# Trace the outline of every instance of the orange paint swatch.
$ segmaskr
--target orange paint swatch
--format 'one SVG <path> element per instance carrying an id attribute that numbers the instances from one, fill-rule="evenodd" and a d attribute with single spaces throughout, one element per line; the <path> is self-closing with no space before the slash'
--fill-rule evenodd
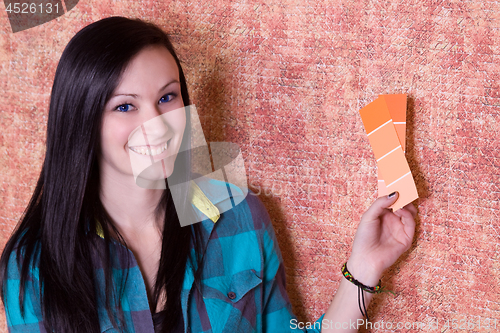
<path id="1" fill-rule="evenodd" d="M 398 94 L 396 95 L 382 95 L 373 102 L 363 108 L 359 111 L 377 162 L 379 173 L 379 192 L 379 196 L 386 195 L 395 191 L 399 191 L 399 199 L 392 205 L 393 210 L 398 210 L 419 197 L 416 188 L 409 166 L 404 155 L 405 145 L 406 119 L 406 94 Z"/>
<path id="2" fill-rule="evenodd" d="M 398 138 L 404 152 L 405 152 L 406 136 L 406 120 L 407 98 L 407 94 L 391 94 L 389 95 L 379 95 L 379 98 L 383 98 L 385 101 L 398 136 Z M 387 195 L 391 193 L 387 188 L 386 184 L 380 172 L 380 169 L 378 169 L 378 197 Z"/>
<path id="3" fill-rule="evenodd" d="M 392 94 L 390 95 L 379 95 L 379 98 L 383 98 L 388 108 L 390 114 L 400 142 L 403 150 L 405 153 L 406 133 L 406 120 L 407 98 L 407 94 Z"/>

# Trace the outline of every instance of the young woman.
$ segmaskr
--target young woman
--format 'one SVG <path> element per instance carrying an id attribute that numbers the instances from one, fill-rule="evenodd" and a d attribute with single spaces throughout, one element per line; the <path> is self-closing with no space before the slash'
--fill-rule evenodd
<path id="1" fill-rule="evenodd" d="M 57 69 L 51 96 L 47 132 L 47 150 L 41 173 L 32 198 L 17 228 L 5 247 L 0 263 L 1 290 L 10 332 L 290 332 L 301 326 L 294 319 L 286 292 L 283 262 L 269 217 L 259 200 L 230 184 L 199 177 L 192 181 L 190 153 L 190 114 L 184 110 L 190 104 L 184 74 L 168 37 L 156 26 L 137 20 L 115 17 L 93 23 L 77 33 L 64 50 Z M 366 289 L 376 286 L 383 271 L 411 246 L 414 232 L 416 208 L 411 205 L 395 212 L 386 209 L 397 200 L 397 193 L 376 200 L 363 216 L 356 234 L 351 255 L 346 266 L 352 275 L 342 281 L 331 305 L 322 319 L 323 331 L 357 331 L 350 324 L 363 317 L 361 313 L 370 302 L 371 294 L 364 294 L 354 282 Z M 133 163 L 143 158 L 154 166 L 140 176 L 150 185 L 139 187 Z M 132 144 L 134 133 L 159 119 L 158 126 L 149 127 L 146 144 Z M 180 213 L 193 219 L 181 228 Z M 239 195 L 241 202 L 230 209 L 226 209 Z M 308 331 L 320 332 L 318 325 Z"/>

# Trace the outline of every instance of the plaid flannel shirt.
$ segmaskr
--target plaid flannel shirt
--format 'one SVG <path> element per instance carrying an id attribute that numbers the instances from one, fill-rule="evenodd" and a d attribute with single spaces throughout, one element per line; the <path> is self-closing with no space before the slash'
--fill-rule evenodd
<path id="1" fill-rule="evenodd" d="M 270 219 L 264 207 L 258 198 L 251 193 L 237 206 L 231 208 L 232 200 L 227 194 L 228 184 L 212 180 L 196 181 L 210 202 L 224 212 L 216 222 L 203 215 L 204 246 L 205 250 L 201 279 L 201 291 L 195 286 L 194 275 L 196 263 L 193 252 L 187 264 L 181 295 L 181 302 L 185 333 L 204 333 L 267 332 L 271 333 L 292 332 L 320 332 L 319 325 L 321 317 L 315 324 L 313 329 L 298 330 L 296 322 L 286 290 L 285 272 L 282 258 Z M 106 310 L 104 299 L 105 282 L 102 268 L 95 267 L 97 301 L 101 332 L 121 332 L 154 333 L 153 323 L 143 277 L 132 252 L 117 242 L 112 242 L 110 246 L 116 255 L 112 262 L 115 281 L 119 281 L 127 273 L 127 280 L 120 301 L 124 312 L 127 330 L 114 328 Z M 19 301 L 19 269 L 14 251 L 11 256 L 8 267 L 8 279 L 5 284 L 6 300 L 5 308 L 9 332 L 46 332 L 44 327 L 39 294 L 38 271 L 36 267 L 31 270 L 25 297 L 25 317 L 21 316 Z M 243 195 L 240 189 L 230 185 L 232 196 Z M 202 214 L 198 204 L 197 213 Z"/>

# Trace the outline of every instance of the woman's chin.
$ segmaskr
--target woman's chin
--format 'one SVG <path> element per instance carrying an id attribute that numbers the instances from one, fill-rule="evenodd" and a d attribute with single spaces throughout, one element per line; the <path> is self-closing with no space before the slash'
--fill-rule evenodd
<path id="1" fill-rule="evenodd" d="M 166 189 L 165 180 L 173 173 L 173 162 L 169 163 L 168 159 L 164 159 L 155 163 L 141 172 L 137 175 L 136 180 L 136 184 L 141 187 L 145 188 L 158 189 Z"/>

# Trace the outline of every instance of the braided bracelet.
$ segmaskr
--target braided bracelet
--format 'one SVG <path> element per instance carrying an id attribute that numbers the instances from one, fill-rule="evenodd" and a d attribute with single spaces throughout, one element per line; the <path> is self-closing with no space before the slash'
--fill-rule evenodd
<path id="1" fill-rule="evenodd" d="M 380 293 L 383 291 L 381 287 L 381 279 L 376 287 L 371 287 L 367 286 L 356 280 L 348 270 L 347 267 L 347 261 L 342 267 L 341 271 L 344 277 L 349 281 L 354 284 L 358 287 L 358 303 L 359 309 L 362 315 L 367 318 L 367 321 L 369 321 L 365 304 L 364 294 L 363 291 L 366 291 L 370 293 Z"/>
<path id="2" fill-rule="evenodd" d="M 348 270 L 347 267 L 347 261 L 342 267 L 342 272 L 345 278 L 349 281 L 357 286 L 363 290 L 374 294 L 382 292 L 381 284 L 381 280 L 379 280 L 379 282 L 376 287 L 371 287 L 367 286 L 356 280 Z"/>

